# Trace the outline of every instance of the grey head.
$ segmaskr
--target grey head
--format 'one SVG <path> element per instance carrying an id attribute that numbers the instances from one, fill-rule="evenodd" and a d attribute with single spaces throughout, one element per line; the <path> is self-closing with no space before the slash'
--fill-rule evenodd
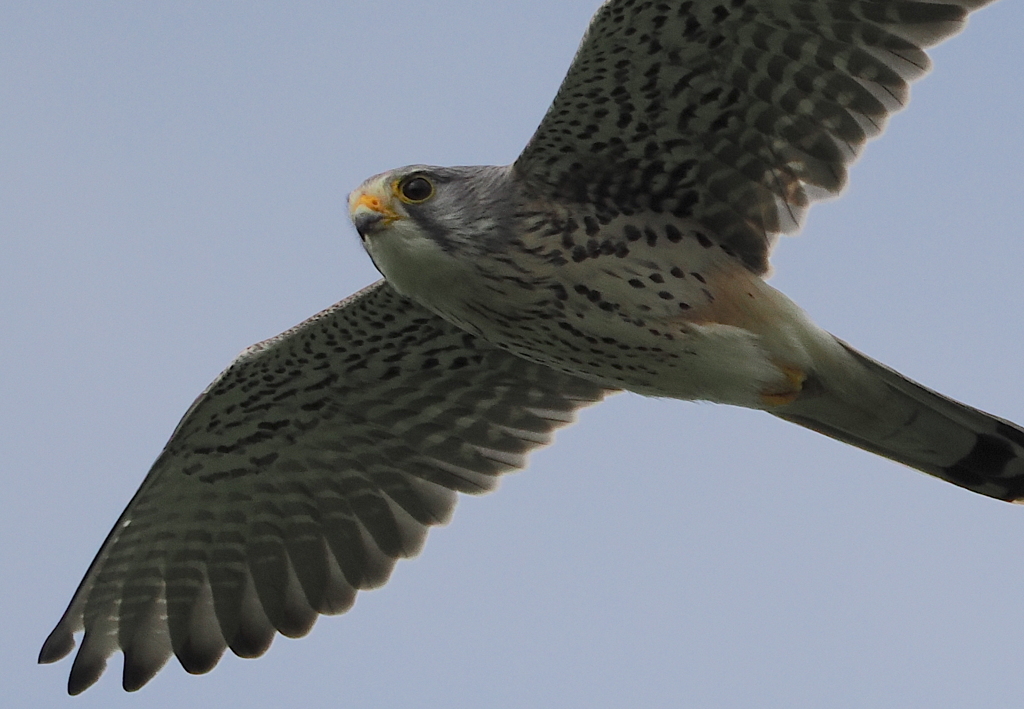
<path id="1" fill-rule="evenodd" d="M 350 214 L 364 244 L 372 257 L 376 251 L 374 241 L 383 241 L 383 235 L 396 232 L 429 240 L 444 252 L 472 254 L 484 251 L 507 236 L 516 193 L 510 166 L 472 166 L 440 167 L 424 165 L 410 165 L 376 175 L 368 179 L 349 195 Z"/>

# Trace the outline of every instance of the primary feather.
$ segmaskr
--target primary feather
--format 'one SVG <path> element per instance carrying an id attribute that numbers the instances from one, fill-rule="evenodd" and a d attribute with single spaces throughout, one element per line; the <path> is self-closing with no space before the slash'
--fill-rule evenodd
<path id="1" fill-rule="evenodd" d="M 72 652 L 75 632 L 85 631 L 68 683 L 73 694 L 97 681 L 111 653 L 124 652 L 124 688 L 140 688 L 174 654 L 189 672 L 209 672 L 227 648 L 246 658 L 265 653 L 277 631 L 294 638 L 308 632 L 318 615 L 344 612 L 359 590 L 384 584 L 396 560 L 419 552 L 429 526 L 448 521 L 458 492 L 485 492 L 582 408 L 617 390 L 754 407 L 989 496 L 1011 501 L 1024 497 L 1024 429 L 938 395 L 860 354 L 813 324 L 797 306 L 762 280 L 775 236 L 798 228 L 811 201 L 842 190 L 849 165 L 908 98 L 909 84 L 930 66 L 924 49 L 959 31 L 982 0 L 609 0 L 599 10 L 545 119 L 518 160 L 506 167 L 404 168 L 368 179 L 350 198 L 351 214 L 368 252 L 386 279 L 242 355 L 194 402 L 99 552 L 64 615 L 43 646 L 39 661 L 52 662 Z"/>

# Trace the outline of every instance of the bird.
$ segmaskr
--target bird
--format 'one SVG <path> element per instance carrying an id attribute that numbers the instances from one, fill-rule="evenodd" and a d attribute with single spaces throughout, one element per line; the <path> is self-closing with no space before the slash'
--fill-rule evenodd
<path id="1" fill-rule="evenodd" d="M 618 391 L 758 409 L 986 496 L 1015 503 L 1024 499 L 1024 429 L 918 385 L 815 325 L 797 305 L 767 283 L 770 253 L 778 237 L 798 231 L 812 202 L 837 195 L 846 184 L 848 167 L 909 98 L 909 85 L 931 68 L 926 50 L 963 29 L 969 15 L 992 0 L 608 0 L 598 7 L 554 101 L 520 156 L 511 165 L 447 167 L 412 165 L 371 177 L 349 194 L 348 209 L 357 234 L 383 279 L 280 335 L 245 349 L 191 405 L 108 536 L 39 655 L 40 663 L 55 663 L 75 650 L 75 635 L 84 631 L 68 680 L 68 693 L 79 694 L 100 679 L 110 655 L 123 652 L 123 688 L 139 690 L 174 656 L 188 673 L 210 672 L 228 648 L 241 658 L 263 655 L 277 634 L 300 638 L 321 615 L 346 612 L 360 590 L 382 586 L 398 559 L 417 555 L 431 526 L 448 523 L 459 493 L 486 493 L 583 409 Z"/>

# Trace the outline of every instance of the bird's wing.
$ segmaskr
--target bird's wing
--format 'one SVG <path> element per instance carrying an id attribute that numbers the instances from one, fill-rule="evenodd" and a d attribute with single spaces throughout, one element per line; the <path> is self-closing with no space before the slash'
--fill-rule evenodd
<path id="1" fill-rule="evenodd" d="M 67 609 L 41 651 L 40 662 L 54 662 L 74 649 L 74 632 L 86 631 L 71 671 L 69 692 L 79 693 L 98 679 L 113 651 L 124 651 L 124 688 L 134 690 L 149 680 L 173 652 L 190 673 L 210 671 L 226 647 L 247 658 L 265 653 L 276 631 L 292 637 L 308 633 L 318 614 L 341 613 L 352 605 L 356 591 L 384 584 L 396 560 L 419 552 L 429 526 L 449 520 L 458 492 L 480 493 L 495 487 L 497 475 L 525 466 L 527 452 L 550 441 L 553 430 L 572 421 L 576 410 L 600 400 L 605 391 L 595 385 L 512 356 L 451 325 L 379 282 L 289 331 L 243 352 L 193 404 L 103 545 Z"/>
<path id="2" fill-rule="evenodd" d="M 769 250 L 778 234 L 798 230 L 810 201 L 838 193 L 846 181 L 847 167 L 859 154 L 867 140 L 881 132 L 889 115 L 907 104 L 909 82 L 923 75 L 931 65 L 924 49 L 962 30 L 967 14 L 990 0 L 948 0 L 944 3 L 903 0 L 608 0 L 595 16 L 553 103 L 514 168 L 535 190 L 559 200 L 601 205 L 620 211 L 653 210 L 696 219 L 758 274 L 767 270 Z"/>

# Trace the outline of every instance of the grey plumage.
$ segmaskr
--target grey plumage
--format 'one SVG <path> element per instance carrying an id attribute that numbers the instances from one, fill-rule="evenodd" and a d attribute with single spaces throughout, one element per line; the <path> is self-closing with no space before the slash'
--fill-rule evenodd
<path id="1" fill-rule="evenodd" d="M 845 381 L 837 388 L 836 383 L 822 380 L 812 383 L 823 388 L 816 392 L 810 387 L 807 395 L 773 413 L 782 418 L 910 466 L 967 489 L 1001 500 L 1018 502 L 1024 498 L 1024 431 L 1018 426 L 934 392 L 858 352 L 844 343 L 855 364 L 845 372 Z"/>
<path id="2" fill-rule="evenodd" d="M 295 637 L 307 633 L 318 615 L 344 612 L 360 589 L 384 584 L 396 559 L 417 554 L 429 526 L 448 521 L 458 492 L 485 492 L 582 408 L 615 390 L 753 406 L 995 498 L 1014 500 L 1024 497 L 1024 430 L 925 389 L 835 340 L 762 280 L 774 238 L 798 228 L 811 201 L 840 191 L 849 164 L 907 100 L 909 83 L 928 69 L 927 48 L 961 29 L 976 0 L 940 3 L 897 0 L 609 0 L 597 13 L 553 105 L 522 155 L 512 166 L 447 168 L 414 165 L 371 178 L 352 194 L 350 209 L 367 250 L 386 280 L 241 355 L 192 405 L 102 548 L 39 657 L 54 662 L 74 649 L 74 632 L 86 631 L 68 682 L 73 694 L 91 686 L 118 648 L 125 654 L 124 687 L 140 688 L 173 653 L 190 673 L 210 671 L 226 648 L 246 658 L 264 653 L 276 632 Z"/>
<path id="3" fill-rule="evenodd" d="M 731 1 L 709 2 L 606 2 L 596 15 L 550 110 L 514 167 L 527 179 L 566 200 L 694 217 L 757 272 L 764 272 L 775 235 L 797 230 L 812 199 L 838 192 L 846 182 L 846 166 L 858 156 L 867 140 L 881 133 L 890 114 L 906 105 L 910 82 L 927 71 L 931 62 L 922 50 L 961 30 L 968 12 L 989 0 L 957 0 L 953 2 L 806 0 Z"/>
<path id="4" fill-rule="evenodd" d="M 53 662 L 74 648 L 73 632 L 87 630 L 70 675 L 69 691 L 80 692 L 100 677 L 108 656 L 119 647 L 125 654 L 124 686 L 130 690 L 143 686 L 174 652 L 189 672 L 211 670 L 226 647 L 247 658 L 265 653 L 276 631 L 295 638 L 309 632 L 317 613 L 339 613 L 350 608 L 356 591 L 384 584 L 396 560 L 419 552 L 429 526 L 448 521 L 457 492 L 480 493 L 494 488 L 499 474 L 524 466 L 527 451 L 549 442 L 552 430 L 572 421 L 575 410 L 601 400 L 604 390 L 590 383 L 513 357 L 456 328 L 379 282 L 276 338 L 249 348 L 192 405 L 96 557 L 65 615 L 45 643 L 39 660 Z"/>

